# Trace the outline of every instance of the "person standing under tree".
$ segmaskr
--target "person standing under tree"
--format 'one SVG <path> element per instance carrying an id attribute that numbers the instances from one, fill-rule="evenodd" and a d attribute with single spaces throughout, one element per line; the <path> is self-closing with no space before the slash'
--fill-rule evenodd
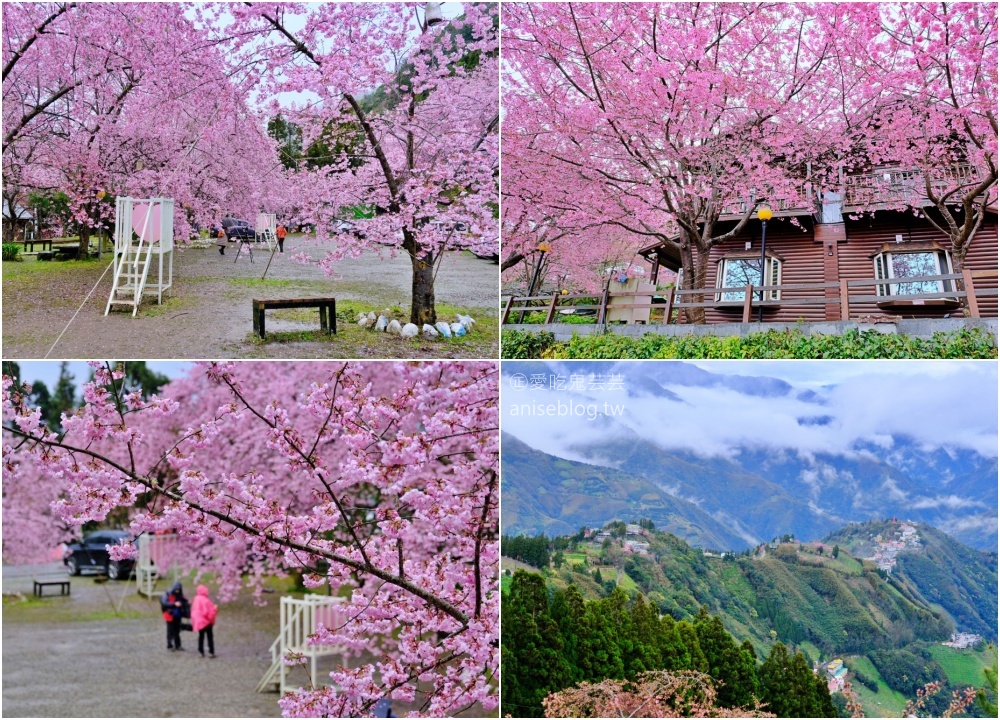
<path id="1" fill-rule="evenodd" d="M 187 600 L 184 596 L 181 582 L 177 582 L 161 596 L 161 607 L 167 630 L 167 650 L 183 651 L 180 634 L 182 627 L 182 619 L 189 614 L 189 605 Z"/>
<path id="2" fill-rule="evenodd" d="M 215 658 L 214 647 L 214 625 L 217 614 L 217 606 L 210 600 L 207 586 L 199 585 L 196 592 L 196 596 L 191 605 L 191 618 L 193 630 L 198 632 L 198 649 L 201 656 L 205 656 L 204 643 L 207 636 L 209 654 L 209 658 Z"/>
<path id="3" fill-rule="evenodd" d="M 224 256 L 224 254 L 228 240 L 224 229 L 220 226 L 218 229 L 218 233 L 216 237 L 216 244 L 218 245 L 219 253 Z"/>
<path id="4" fill-rule="evenodd" d="M 279 250 L 279 252 L 283 252 L 283 245 L 285 238 L 287 235 L 287 230 L 283 224 L 279 224 L 276 229 L 276 234 Z"/>

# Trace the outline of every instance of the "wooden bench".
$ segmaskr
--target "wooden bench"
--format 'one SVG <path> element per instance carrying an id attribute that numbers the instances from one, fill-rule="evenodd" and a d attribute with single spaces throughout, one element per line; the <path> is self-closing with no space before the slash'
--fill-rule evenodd
<path id="1" fill-rule="evenodd" d="M 59 596 L 69 596 L 71 592 L 70 580 L 66 579 L 51 579 L 43 580 L 33 579 L 33 593 L 35 597 L 43 597 L 44 587 L 57 586 L 60 588 Z"/>
<path id="2" fill-rule="evenodd" d="M 77 257 L 79 250 L 79 244 L 73 244 L 71 245 L 60 245 L 53 248 L 59 259 L 74 259 Z"/>
<path id="3" fill-rule="evenodd" d="M 27 239 L 23 240 L 24 252 L 34 252 L 34 246 L 40 244 L 43 250 L 52 251 L 52 240 L 48 238 L 42 238 L 40 239 Z"/>
<path id="4" fill-rule="evenodd" d="M 336 304 L 334 298 L 305 298 L 307 299 L 253 300 L 253 323 L 254 333 L 265 339 L 265 309 L 287 309 L 315 307 L 319 308 L 320 322 L 320 329 L 330 334 L 336 334 Z"/>

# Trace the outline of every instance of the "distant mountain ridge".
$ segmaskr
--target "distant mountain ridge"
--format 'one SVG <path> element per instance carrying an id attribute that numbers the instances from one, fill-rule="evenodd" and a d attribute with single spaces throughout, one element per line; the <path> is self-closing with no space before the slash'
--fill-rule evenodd
<path id="1" fill-rule="evenodd" d="M 565 460 L 533 449 L 515 437 L 505 433 L 502 438 L 503 507 L 501 517 L 503 532 L 510 535 L 522 534 L 533 535 L 544 533 L 550 536 L 572 534 L 582 526 L 600 526 L 619 517 L 647 517 L 660 527 L 697 546 L 720 550 L 737 547 L 743 549 L 751 546 L 750 539 L 741 536 L 694 504 L 672 495 L 646 479 L 611 468 Z"/>
<path id="2" fill-rule="evenodd" d="M 664 447 L 632 431 L 627 418 L 601 415 L 593 425 L 605 432 L 600 439 L 564 445 L 565 456 L 585 463 L 604 466 L 650 483 L 657 494 L 665 493 L 695 506 L 742 541 L 724 549 L 736 549 L 788 533 L 804 540 L 818 539 L 846 524 L 896 516 L 931 524 L 973 548 L 997 550 L 998 461 L 964 449 L 927 449 L 909 437 L 893 436 L 888 448 L 873 442 L 858 442 L 849 454 L 805 453 L 742 446 L 729 456 L 705 457 L 694 452 Z M 688 363 L 664 361 L 637 363 L 584 361 L 505 363 L 503 374 L 618 375 L 625 377 L 628 397 L 644 397 L 685 411 L 686 401 L 675 391 L 684 388 L 722 388 L 751 397 L 787 399 L 806 404 L 796 421 L 802 426 L 822 426 L 832 422 L 823 391 L 804 390 L 778 378 L 717 374 Z M 590 507 L 592 503 L 564 502 L 559 513 L 547 515 L 574 529 L 589 520 L 573 511 L 576 506 Z M 508 430 L 504 442 L 505 503 L 508 492 L 506 474 L 515 470 L 524 453 L 506 458 L 506 444 L 512 436 Z M 520 528 L 539 530 L 546 525 L 538 514 L 527 512 L 519 515 Z M 514 489 L 513 506 L 531 507 L 530 487 L 522 485 Z M 585 391 L 572 396 L 586 399 Z M 713 529 L 715 538 L 725 535 Z"/>

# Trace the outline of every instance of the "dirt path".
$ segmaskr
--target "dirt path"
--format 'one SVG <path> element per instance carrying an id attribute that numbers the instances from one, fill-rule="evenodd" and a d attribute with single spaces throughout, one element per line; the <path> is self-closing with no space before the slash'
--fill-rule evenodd
<path id="1" fill-rule="evenodd" d="M 373 253 L 339 263 L 336 277 L 327 278 L 318 267 L 291 261 L 291 255 L 301 252 L 318 259 L 325 251 L 297 237 L 287 239 L 284 255 L 276 255 L 265 281 L 259 280 L 267 261 L 267 251 L 257 250 L 252 264 L 244 251 L 237 261 L 234 245 L 221 257 L 214 246 L 175 251 L 174 289 L 162 306 L 146 300 L 136 319 L 122 311 L 103 316 L 112 280 L 109 271 L 53 351 L 51 358 L 188 359 L 202 358 L 459 357 L 496 357 L 497 265 L 465 253 L 449 253 L 444 259 L 436 281 L 436 298 L 441 312 L 470 312 L 479 322 L 476 336 L 458 341 L 409 341 L 414 347 L 352 327 L 356 311 L 397 307 L 401 319 L 409 306 L 410 266 L 407 256 L 381 260 Z M 12 358 L 43 358 L 107 266 L 107 262 L 28 262 L 3 264 L 3 355 Z M 251 299 L 336 296 L 341 334 L 334 338 L 317 338 L 309 334 L 318 329 L 318 319 L 299 311 L 278 311 L 268 315 L 268 331 L 277 335 L 264 344 L 252 338 Z"/>
<path id="2" fill-rule="evenodd" d="M 23 592 L 29 600 L 13 603 L 5 596 L 2 629 L 3 689 L 3 716 L 96 717 L 197 717 L 201 716 L 280 717 L 276 693 L 257 694 L 254 688 L 270 664 L 269 646 L 278 632 L 276 595 L 265 608 L 254 607 L 248 598 L 221 607 L 216 632 L 217 659 L 202 659 L 197 652 L 197 635 L 183 632 L 184 652 L 168 652 L 165 648 L 165 629 L 157 603 L 136 595 L 134 584 L 110 583 L 98 585 L 89 576 L 73 578 L 71 598 L 31 598 L 32 577 L 60 575 L 60 566 L 3 567 L 3 594 Z M 119 602 L 127 588 L 120 616 L 115 616 L 112 601 Z"/>

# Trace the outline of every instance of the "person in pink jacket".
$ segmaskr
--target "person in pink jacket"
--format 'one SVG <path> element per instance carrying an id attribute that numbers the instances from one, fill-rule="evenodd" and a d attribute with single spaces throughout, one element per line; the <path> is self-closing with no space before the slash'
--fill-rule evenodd
<path id="1" fill-rule="evenodd" d="M 193 629 L 198 632 L 198 651 L 204 658 L 204 642 L 207 637 L 210 658 L 215 658 L 213 630 L 217 614 L 217 606 L 210 600 L 207 585 L 198 585 L 196 597 L 191 604 L 191 621 Z"/>

